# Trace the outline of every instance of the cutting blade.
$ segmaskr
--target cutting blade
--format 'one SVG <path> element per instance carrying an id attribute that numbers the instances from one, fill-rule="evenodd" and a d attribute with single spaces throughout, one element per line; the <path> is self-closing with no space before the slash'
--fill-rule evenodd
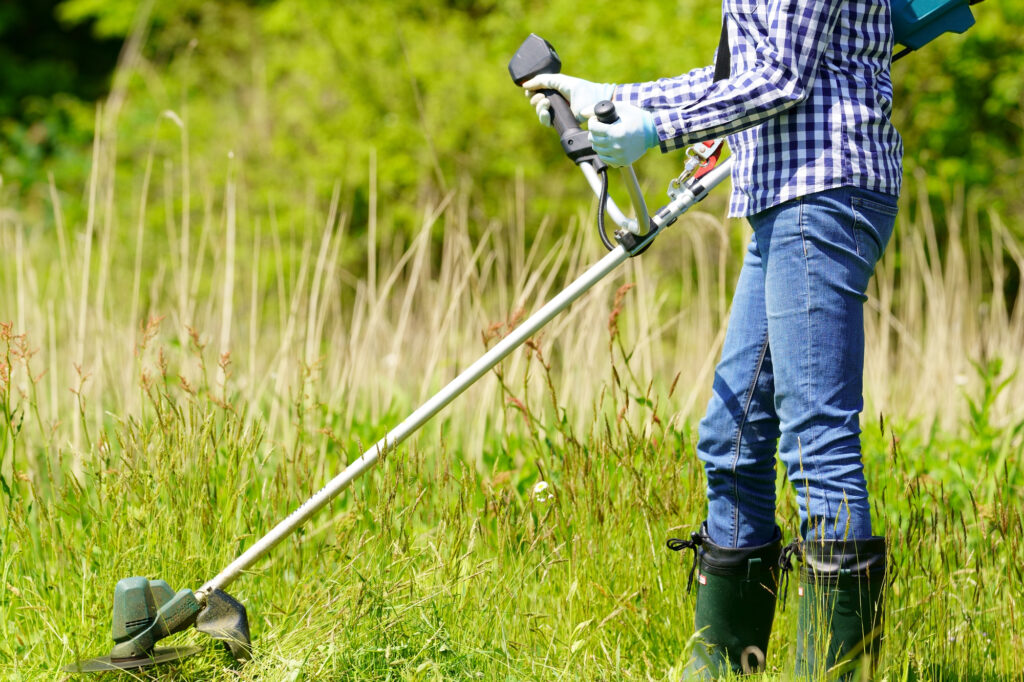
<path id="1" fill-rule="evenodd" d="M 185 658 L 201 651 L 201 647 L 169 647 L 167 648 L 155 648 L 149 656 L 113 659 L 109 656 L 96 657 L 72 663 L 61 669 L 65 672 L 76 673 L 103 672 L 108 671 L 133 669 L 167 663 Z"/>

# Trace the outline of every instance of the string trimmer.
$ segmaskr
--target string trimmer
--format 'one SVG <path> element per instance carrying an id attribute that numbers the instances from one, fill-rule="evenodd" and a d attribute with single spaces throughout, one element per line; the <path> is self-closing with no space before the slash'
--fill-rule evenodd
<path id="1" fill-rule="evenodd" d="M 115 588 L 112 633 L 115 644 L 108 656 L 86 660 L 64 667 L 71 673 L 134 668 L 173 661 L 195 653 L 197 648 L 156 648 L 157 641 L 195 625 L 196 629 L 224 642 L 237 660 L 248 659 L 251 645 L 245 607 L 223 591 L 227 586 L 375 464 L 569 305 L 631 256 L 644 252 L 659 232 L 704 197 L 730 174 L 728 160 L 699 177 L 673 182 L 672 201 L 653 215 L 649 214 L 632 167 L 621 169 L 637 216 L 630 219 L 608 195 L 607 167 L 597 156 L 573 116 L 565 99 L 551 92 L 553 123 L 570 158 L 575 161 L 601 200 L 602 209 L 619 227 L 614 236 L 618 244 L 612 245 L 602 226 L 602 239 L 612 250 L 401 422 L 326 485 L 199 589 L 174 592 L 165 582 L 138 577 L 122 579 Z M 533 34 L 518 49 L 508 68 L 517 85 L 540 73 L 557 73 L 562 65 L 551 45 Z M 617 116 L 611 102 L 601 102 L 596 112 L 604 121 L 613 122 Z"/>
<path id="2" fill-rule="evenodd" d="M 198 590 L 182 589 L 176 593 L 165 581 L 136 577 L 121 579 L 114 588 L 112 634 L 115 645 L 107 656 L 77 662 L 63 668 L 69 672 L 93 672 L 136 668 L 179 660 L 200 650 L 196 647 L 178 648 L 155 647 L 160 640 L 191 627 L 223 642 L 237 660 L 247 660 L 252 653 L 246 607 L 223 591 L 227 586 L 351 484 L 564 309 L 629 258 L 643 253 L 660 233 L 701 200 L 730 174 L 731 158 L 720 162 L 721 141 L 711 141 L 690 147 L 684 172 L 668 186 L 669 203 L 650 214 L 631 165 L 620 170 L 635 213 L 630 219 L 608 195 L 608 168 L 598 157 L 565 100 L 558 92 L 548 91 L 553 123 L 567 156 L 575 162 L 599 199 L 599 233 L 608 253 L 422 405 L 327 484 Z M 893 23 L 908 38 L 900 43 L 915 49 L 946 30 L 964 31 L 973 22 L 965 0 L 898 0 L 893 3 L 893 13 L 906 27 Z M 529 36 L 510 61 L 509 72 L 517 86 L 539 74 L 560 72 L 561 62 L 551 45 L 536 35 Z M 618 120 L 613 103 L 606 101 L 596 105 L 594 114 L 606 124 Z M 605 213 L 619 227 L 610 239 L 604 225 Z"/>

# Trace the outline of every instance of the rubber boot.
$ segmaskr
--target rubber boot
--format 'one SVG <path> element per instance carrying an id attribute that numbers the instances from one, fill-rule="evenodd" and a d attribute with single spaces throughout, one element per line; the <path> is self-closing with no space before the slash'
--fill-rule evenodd
<path id="1" fill-rule="evenodd" d="M 882 597 L 886 574 L 886 541 L 881 536 L 866 539 L 845 541 L 809 541 L 802 544 L 803 565 L 800 575 L 796 670 L 797 680 L 871 680 L 877 664 L 883 625 Z"/>
<path id="2" fill-rule="evenodd" d="M 748 548 L 729 548 L 718 546 L 711 541 L 704 523 L 699 533 L 693 533 L 690 541 L 677 541 L 681 545 L 694 548 L 697 586 L 693 653 L 685 672 L 683 680 L 713 680 L 732 673 L 741 674 L 763 671 L 777 601 L 778 565 L 781 548 L 781 531 L 776 527 L 775 538 L 769 544 Z"/>

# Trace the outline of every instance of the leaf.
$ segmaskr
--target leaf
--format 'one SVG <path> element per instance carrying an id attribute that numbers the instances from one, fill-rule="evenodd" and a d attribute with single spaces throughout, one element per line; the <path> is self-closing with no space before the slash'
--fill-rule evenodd
<path id="1" fill-rule="evenodd" d="M 572 634 L 575 636 L 578 634 L 593 622 L 593 619 L 589 619 L 582 622 L 577 625 L 574 629 Z"/>

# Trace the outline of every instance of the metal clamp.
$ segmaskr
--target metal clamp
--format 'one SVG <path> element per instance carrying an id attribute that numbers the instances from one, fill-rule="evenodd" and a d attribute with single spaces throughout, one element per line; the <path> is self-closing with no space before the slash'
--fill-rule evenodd
<path id="1" fill-rule="evenodd" d="M 687 182 L 698 174 L 705 165 L 720 152 L 724 139 L 716 139 L 691 145 L 686 151 L 686 162 L 683 170 L 679 176 L 670 181 L 667 191 L 669 198 L 674 200 L 683 192 Z"/>

